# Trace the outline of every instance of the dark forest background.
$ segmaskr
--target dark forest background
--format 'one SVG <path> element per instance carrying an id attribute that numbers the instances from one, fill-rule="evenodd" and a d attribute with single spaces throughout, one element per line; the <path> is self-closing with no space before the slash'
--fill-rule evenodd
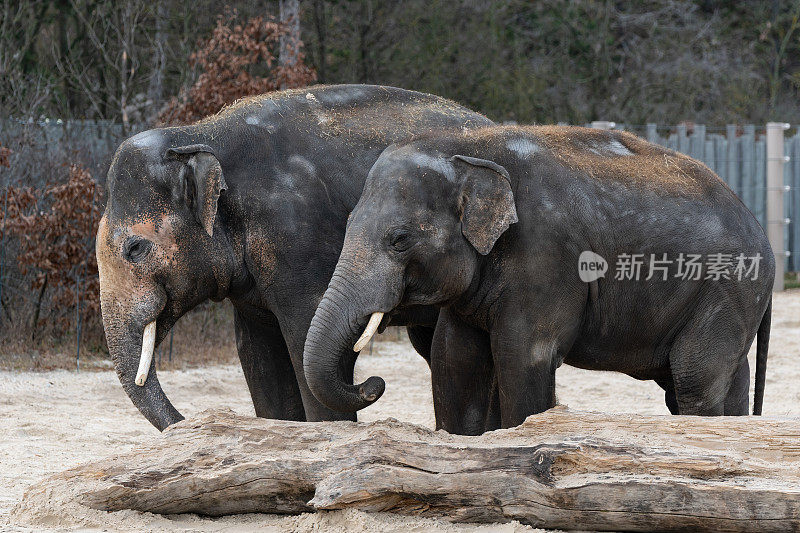
<path id="1" fill-rule="evenodd" d="M 296 3 L 306 59 L 321 83 L 380 83 L 436 93 L 456 100 L 497 120 L 582 123 L 599 119 L 638 124 L 653 122 L 674 124 L 684 119 L 711 124 L 799 120 L 800 56 L 800 1 L 647 0 L 643 1 L 580 0 L 525 1 L 431 0 L 309 0 Z M 279 1 L 196 0 L 191 2 L 136 0 L 2 0 L 0 31 L 0 106 L 3 115 L 143 121 L 153 119 L 168 100 L 197 79 L 198 69 L 188 60 L 201 39 L 209 38 L 218 17 L 233 7 L 242 22 L 256 16 L 279 16 Z"/>

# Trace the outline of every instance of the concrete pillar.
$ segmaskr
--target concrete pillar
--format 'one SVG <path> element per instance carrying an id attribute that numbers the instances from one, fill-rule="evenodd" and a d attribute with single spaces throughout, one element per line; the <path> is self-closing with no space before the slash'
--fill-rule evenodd
<path id="1" fill-rule="evenodd" d="M 775 256 L 776 270 L 773 291 L 782 291 L 784 287 L 785 252 L 784 235 L 784 230 L 786 223 L 786 217 L 784 211 L 784 165 L 786 161 L 784 154 L 784 130 L 788 129 L 790 125 L 786 123 L 771 122 L 766 124 L 767 180 L 767 235 Z"/>
<path id="2" fill-rule="evenodd" d="M 602 121 L 593 121 L 590 126 L 594 129 L 599 129 L 608 130 L 612 129 L 616 126 L 616 122 Z"/>

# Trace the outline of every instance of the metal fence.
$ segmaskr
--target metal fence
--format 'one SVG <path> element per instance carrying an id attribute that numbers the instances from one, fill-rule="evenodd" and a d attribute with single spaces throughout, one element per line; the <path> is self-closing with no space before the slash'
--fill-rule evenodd
<path id="1" fill-rule="evenodd" d="M 122 125 L 104 121 L 56 120 L 22 121 L 6 118 L 0 120 L 0 144 L 12 149 L 12 169 L 0 169 L 0 194 L 10 185 L 42 185 L 49 180 L 47 169 L 54 165 L 78 160 L 87 167 L 98 181 L 103 185 L 113 152 L 124 138 L 144 129 L 144 125 L 136 125 L 124 132 Z M 724 180 L 751 210 L 765 229 L 768 225 L 767 212 L 767 152 L 765 127 L 753 125 L 729 125 L 723 128 L 712 128 L 702 124 L 680 124 L 672 126 L 615 124 L 610 122 L 593 122 L 591 127 L 627 129 L 645 137 L 650 141 L 686 154 L 704 162 Z M 784 231 L 785 249 L 788 253 L 786 267 L 789 271 L 800 271 L 800 127 L 794 134 L 784 139 L 784 153 L 788 160 L 783 166 L 784 212 L 778 221 L 786 219 Z"/>

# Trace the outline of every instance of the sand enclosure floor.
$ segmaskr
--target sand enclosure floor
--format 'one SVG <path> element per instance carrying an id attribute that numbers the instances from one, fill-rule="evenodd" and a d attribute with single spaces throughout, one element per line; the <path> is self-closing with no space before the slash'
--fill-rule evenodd
<path id="1" fill-rule="evenodd" d="M 295 516 L 241 515 L 212 520 L 194 515 L 166 517 L 130 511 L 111 513 L 91 511 L 60 517 L 39 517 L 35 527 L 25 527 L 8 515 L 26 487 L 46 475 L 111 454 L 127 452 L 158 437 L 158 432 L 142 417 L 126 397 L 113 371 L 87 372 L 53 371 L 49 372 L 0 372 L 0 509 L 0 531 L 61 530 L 71 528 L 140 531 L 323 531 L 327 532 L 448 531 L 532 531 L 519 523 L 487 525 L 451 524 L 446 521 L 351 511 L 338 511 Z M 388 384 L 382 400 L 360 413 L 360 420 L 370 421 L 391 417 L 433 428 L 433 414 L 428 367 L 405 340 L 398 340 L 390 333 L 375 343 L 371 357 L 365 351 L 358 361 L 357 376 L 381 375 Z M 661 389 L 653 382 L 640 382 L 621 374 L 586 371 L 564 366 L 557 373 L 559 402 L 577 409 L 620 413 L 667 414 Z M 800 417 L 800 291 L 788 291 L 774 296 L 773 315 L 764 414 Z M 182 371 L 160 372 L 159 377 L 170 399 L 186 417 L 208 408 L 224 406 L 244 415 L 254 414 L 241 370 L 235 364 Z M 751 376 L 754 368 L 754 347 L 750 352 Z"/>

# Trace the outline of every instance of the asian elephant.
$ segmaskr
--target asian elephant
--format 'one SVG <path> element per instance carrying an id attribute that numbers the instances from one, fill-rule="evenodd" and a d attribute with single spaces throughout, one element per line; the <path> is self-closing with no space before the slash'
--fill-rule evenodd
<path id="1" fill-rule="evenodd" d="M 307 383 L 318 399 L 333 410 L 356 411 L 375 401 L 385 388 L 382 378 L 373 377 L 353 388 L 336 371 L 358 341 L 361 346 L 374 325 L 411 306 L 440 306 L 431 359 L 434 401 L 438 427 L 457 433 L 477 433 L 493 427 L 487 422 L 493 378 L 499 391 L 500 426 L 511 427 L 555 404 L 555 371 L 563 362 L 582 368 L 623 372 L 637 379 L 656 381 L 665 391 L 665 400 L 672 413 L 704 415 L 747 415 L 749 372 L 747 352 L 758 332 L 754 414 L 762 409 L 775 262 L 769 243 L 759 223 L 725 183 L 702 163 L 629 134 L 573 127 L 493 127 L 460 132 L 441 132 L 392 145 L 385 150 L 370 171 L 362 195 L 349 220 L 342 254 L 307 335 L 304 360 Z"/>
<path id="2" fill-rule="evenodd" d="M 332 273 L 341 249 L 347 217 L 358 199 L 368 171 L 386 145 L 438 128 L 468 128 L 492 124 L 487 118 L 447 100 L 431 95 L 384 86 L 340 85 L 291 90 L 244 99 L 193 125 L 152 129 L 126 140 L 116 151 L 107 177 L 108 202 L 97 233 L 96 250 L 99 268 L 102 315 L 108 346 L 122 386 L 137 408 L 159 431 L 182 418 L 160 387 L 151 359 L 154 348 L 181 316 L 206 299 L 230 299 L 234 307 L 237 348 L 257 416 L 299 420 L 355 419 L 353 414 L 331 411 L 310 394 L 303 374 L 302 355 L 307 329 Z M 410 336 L 421 353 L 428 354 L 436 320 L 436 308 L 412 309 L 397 322 L 410 325 Z M 355 357 L 343 359 L 339 380 L 351 381 Z"/>

